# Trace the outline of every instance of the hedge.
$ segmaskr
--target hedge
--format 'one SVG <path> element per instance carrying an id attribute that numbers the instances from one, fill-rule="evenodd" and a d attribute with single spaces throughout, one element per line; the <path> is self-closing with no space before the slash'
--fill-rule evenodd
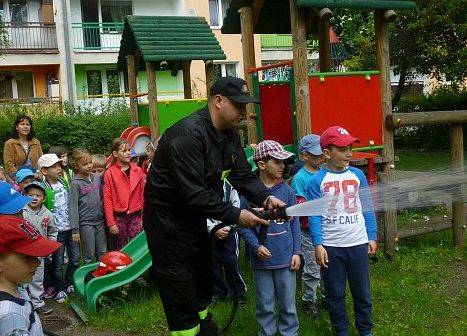
<path id="1" fill-rule="evenodd" d="M 440 111 L 463 110 L 467 109 L 467 89 L 458 90 L 447 87 L 443 87 L 436 90 L 429 96 L 405 97 L 401 100 L 395 112 L 405 113 L 408 112 L 431 111 Z M 404 127 L 396 130 L 394 139 L 396 148 L 407 148 L 421 150 L 446 150 L 450 148 L 450 136 L 449 125 L 436 125 L 432 126 L 416 126 Z M 464 144 L 467 132 L 467 127 L 464 127 Z"/>
<path id="2" fill-rule="evenodd" d="M 36 133 L 36 138 L 39 139 L 45 153 L 52 145 L 61 145 L 66 147 L 70 151 L 76 147 L 84 148 L 93 153 L 99 153 L 108 154 L 108 149 L 112 140 L 120 135 L 123 130 L 131 124 L 130 112 L 125 108 L 121 108 L 113 112 L 105 111 L 100 114 L 95 114 L 88 111 L 85 113 L 65 114 L 59 111 L 49 111 L 48 113 L 40 114 L 36 112 L 27 114 L 33 119 L 33 126 Z M 13 124 L 16 116 L 25 112 L 20 106 L 12 109 L 0 109 L 0 161 L 3 161 L 3 144 L 10 138 L 11 130 Z"/>

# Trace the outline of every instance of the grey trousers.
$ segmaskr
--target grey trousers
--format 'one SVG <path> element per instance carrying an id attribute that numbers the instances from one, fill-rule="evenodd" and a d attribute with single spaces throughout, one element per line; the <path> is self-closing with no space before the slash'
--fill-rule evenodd
<path id="1" fill-rule="evenodd" d="M 39 258 L 40 263 L 35 272 L 30 283 L 27 286 L 30 296 L 34 309 L 36 309 L 45 305 L 45 302 L 39 297 L 43 294 L 44 290 L 43 281 L 44 283 L 44 258 Z"/>
<path id="2" fill-rule="evenodd" d="M 317 263 L 315 257 L 315 249 L 312 243 L 310 234 L 308 230 L 302 230 L 301 239 L 301 246 L 304 259 L 304 263 L 302 277 L 302 300 L 305 301 L 316 302 L 317 298 L 317 290 L 320 283 L 320 267 Z"/>
<path id="3" fill-rule="evenodd" d="M 97 225 L 81 225 L 79 231 L 80 229 L 80 237 L 82 252 L 83 259 L 85 264 L 87 264 L 95 261 L 99 261 L 106 252 L 107 248 L 107 241 L 106 239 L 105 224 L 101 223 Z"/>

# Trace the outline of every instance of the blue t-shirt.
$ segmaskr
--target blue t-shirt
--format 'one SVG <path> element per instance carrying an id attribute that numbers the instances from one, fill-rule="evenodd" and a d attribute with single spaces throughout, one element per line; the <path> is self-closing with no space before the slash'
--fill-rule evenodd
<path id="1" fill-rule="evenodd" d="M 310 180 L 310 184 L 306 189 L 306 199 L 310 200 L 322 198 L 322 215 L 309 217 L 311 236 L 314 245 L 321 245 L 339 247 L 350 247 L 366 243 L 370 240 L 377 240 L 377 229 L 376 220 L 372 203 L 371 196 L 366 178 L 362 171 L 354 167 L 349 167 L 345 170 L 340 172 L 329 171 L 325 166 Z"/>
<path id="2" fill-rule="evenodd" d="M 295 175 L 293 178 L 291 185 L 292 189 L 295 191 L 295 195 L 298 196 L 306 198 L 305 190 L 310 183 L 310 181 L 314 176 L 316 174 L 308 170 L 303 166 Z"/>

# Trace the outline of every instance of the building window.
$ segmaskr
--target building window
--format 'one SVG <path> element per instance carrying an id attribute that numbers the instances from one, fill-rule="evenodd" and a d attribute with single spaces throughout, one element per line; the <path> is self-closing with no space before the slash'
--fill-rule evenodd
<path id="1" fill-rule="evenodd" d="M 14 73 L 6 72 L 4 73 L 0 73 L 0 99 L 7 99 L 30 98 L 34 98 L 34 78 L 32 72 L 22 72 Z"/>
<path id="2" fill-rule="evenodd" d="M 102 81 L 101 70 L 88 70 L 86 71 L 87 77 L 88 96 L 89 95 L 102 95 L 103 92 L 102 87 Z"/>
<path id="3" fill-rule="evenodd" d="M 132 15 L 132 1 L 105 0 L 101 0 L 102 22 L 123 22 L 126 15 Z"/>
<path id="4" fill-rule="evenodd" d="M 107 69 L 106 72 L 107 94 L 120 94 L 121 92 L 121 86 L 119 73 L 117 70 L 113 69 Z"/>
<path id="5" fill-rule="evenodd" d="M 21 23 L 28 22 L 27 4 L 27 0 L 11 0 L 9 1 L 10 21 L 16 23 Z"/>
<path id="6" fill-rule="evenodd" d="M 214 75 L 215 79 L 217 79 L 221 77 L 229 76 L 238 77 L 238 62 L 232 62 L 228 63 L 215 63 L 214 66 Z"/>
<path id="7" fill-rule="evenodd" d="M 210 21 L 211 27 L 221 27 L 223 23 L 224 18 L 225 18 L 228 6 L 228 1 L 226 0 L 209 0 Z"/>

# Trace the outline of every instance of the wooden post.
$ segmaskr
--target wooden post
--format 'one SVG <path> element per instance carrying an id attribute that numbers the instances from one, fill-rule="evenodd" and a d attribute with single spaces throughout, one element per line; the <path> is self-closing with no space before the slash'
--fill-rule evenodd
<path id="1" fill-rule="evenodd" d="M 296 102 L 296 110 L 298 134 L 298 138 L 300 138 L 311 132 L 310 100 L 309 93 L 308 68 L 307 59 L 306 28 L 306 15 L 305 8 L 296 6 L 296 0 L 290 0 L 290 13 L 293 50 L 295 94 Z"/>
<path id="2" fill-rule="evenodd" d="M 136 74 L 135 59 L 134 55 L 128 55 L 127 58 L 128 80 L 129 92 L 130 109 L 131 115 L 131 121 L 132 125 L 137 126 L 138 124 L 138 115 L 137 98 L 135 97 L 137 94 L 137 85 Z"/>
<path id="3" fill-rule="evenodd" d="M 320 16 L 319 21 L 318 27 L 319 39 L 319 58 L 320 72 L 327 72 L 331 71 L 331 50 L 329 33 L 330 25 L 329 21 L 330 17 L 330 11 Z"/>
<path id="4" fill-rule="evenodd" d="M 184 94 L 184 98 L 187 99 L 192 99 L 192 98 L 191 77 L 190 72 L 191 61 L 183 61 L 182 69 L 183 75 Z"/>
<path id="5" fill-rule="evenodd" d="M 206 85 L 206 96 L 208 99 L 209 95 L 210 89 L 214 81 L 214 65 L 212 61 L 213 60 L 209 60 L 205 61 L 205 65 Z"/>
<path id="6" fill-rule="evenodd" d="M 157 93 L 156 78 L 155 69 L 154 65 L 152 61 L 146 61 L 147 82 L 148 86 L 148 96 L 149 112 L 150 128 L 151 138 L 157 138 L 159 135 L 158 111 L 157 106 Z"/>
<path id="7" fill-rule="evenodd" d="M 464 235 L 463 231 L 464 221 L 464 201 L 462 195 L 462 185 L 460 185 L 455 187 L 453 192 L 452 215 L 453 239 L 454 246 L 464 246 Z M 454 171 L 460 172 L 464 172 L 464 158 L 463 135 L 463 128 L 462 124 L 453 124 L 450 126 L 451 140 L 451 149 L 452 167 Z"/>
<path id="8" fill-rule="evenodd" d="M 243 55 L 244 76 L 248 89 L 253 93 L 253 84 L 252 75 L 248 73 L 248 69 L 256 66 L 255 58 L 254 39 L 254 26 L 253 11 L 251 7 L 242 7 L 239 11 L 240 15 L 241 31 L 241 36 Z M 249 144 L 258 143 L 258 138 L 256 126 L 256 116 L 253 104 L 247 104 L 247 120 L 248 142 Z"/>
<path id="9" fill-rule="evenodd" d="M 380 81 L 382 105 L 382 120 L 392 113 L 390 75 L 389 49 L 388 32 L 388 28 L 387 23 L 384 19 L 384 11 L 380 10 L 375 10 L 374 14 L 375 26 L 376 50 L 377 62 L 380 73 Z M 385 215 L 385 251 L 389 258 L 395 257 L 395 241 L 397 233 L 397 212 L 394 199 L 389 198 L 384 201 L 387 207 Z M 394 181 L 394 150 L 393 131 L 387 128 L 382 125 L 383 131 L 383 148 L 382 153 L 384 158 L 387 162 L 383 166 L 383 172 L 389 184 Z"/>

